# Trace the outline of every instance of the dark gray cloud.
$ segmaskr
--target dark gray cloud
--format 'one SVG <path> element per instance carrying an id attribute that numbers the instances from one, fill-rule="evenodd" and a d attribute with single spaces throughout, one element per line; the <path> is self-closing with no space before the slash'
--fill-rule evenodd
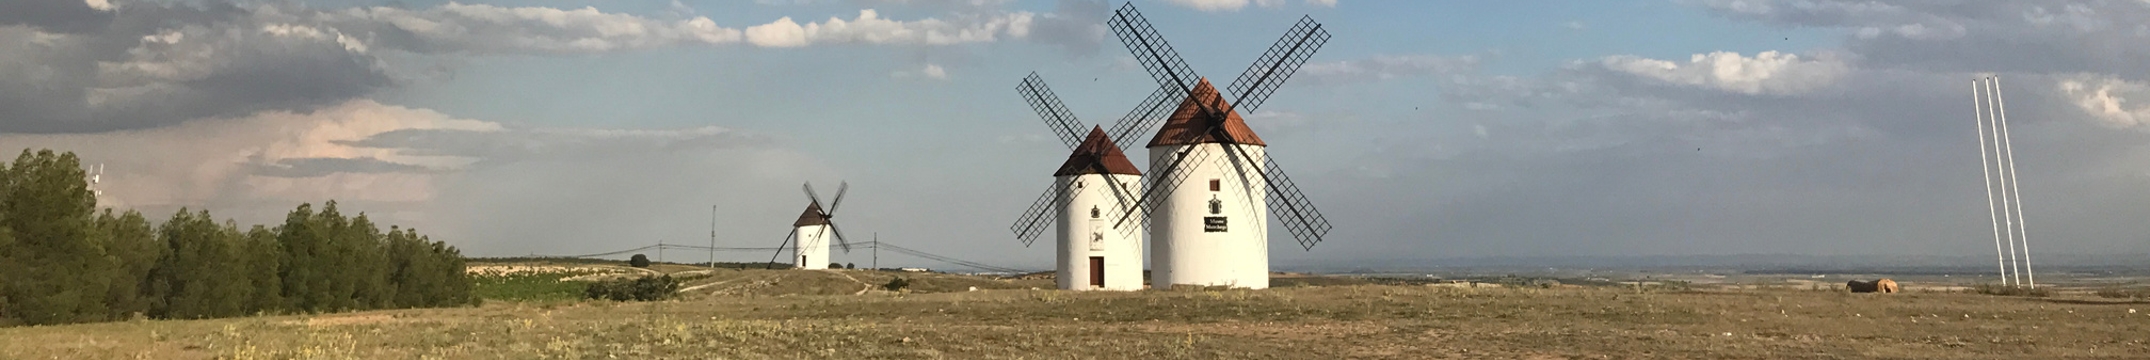
<path id="1" fill-rule="evenodd" d="M 361 42 L 330 29 L 305 25 L 280 12 L 263 13 L 222 3 L 193 5 L 147 2 L 118 7 L 104 17 L 60 17 L 43 21 L 65 23 L 0 26 L 0 43 L 12 50 L 0 55 L 0 87 L 0 120 L 0 132 L 43 133 L 86 132 L 157 127 L 199 118 L 234 116 L 266 110 L 304 109 L 341 102 L 393 84 L 391 79 Z"/>
<path id="2" fill-rule="evenodd" d="M 81 33 L 97 31 L 103 28 L 113 17 L 110 11 L 93 8 L 85 1 L 65 0 L 20 0 L 0 3 L 0 26 L 24 25 L 39 28 L 49 32 L 70 33 Z"/>

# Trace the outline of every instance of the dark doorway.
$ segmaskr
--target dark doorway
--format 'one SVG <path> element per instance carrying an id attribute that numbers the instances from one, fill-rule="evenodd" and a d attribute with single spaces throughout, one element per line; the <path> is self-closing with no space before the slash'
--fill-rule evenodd
<path id="1" fill-rule="evenodd" d="M 1104 280 L 1104 258 L 1100 256 L 1094 256 L 1089 258 L 1090 285 L 1096 288 L 1103 288 L 1105 283 Z"/>

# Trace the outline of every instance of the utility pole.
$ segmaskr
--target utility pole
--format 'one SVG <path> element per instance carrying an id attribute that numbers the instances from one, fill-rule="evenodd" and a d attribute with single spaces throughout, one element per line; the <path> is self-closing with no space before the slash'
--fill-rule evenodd
<path id="1" fill-rule="evenodd" d="M 873 237 L 874 244 L 873 251 L 873 263 L 871 266 L 874 270 L 878 270 L 878 251 L 879 245 L 878 240 L 878 236 L 877 232 L 873 232 Z"/>
<path id="2" fill-rule="evenodd" d="M 709 205 L 709 272 L 716 272 L 716 205 Z"/>
<path id="3" fill-rule="evenodd" d="M 714 256 L 716 240 L 717 205 L 712 205 L 712 218 L 710 234 L 709 263 L 710 268 L 714 271 L 716 268 L 716 264 L 714 260 Z"/>

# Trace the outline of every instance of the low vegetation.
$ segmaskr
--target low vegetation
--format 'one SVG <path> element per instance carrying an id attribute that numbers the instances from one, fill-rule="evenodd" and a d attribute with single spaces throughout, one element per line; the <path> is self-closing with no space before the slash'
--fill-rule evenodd
<path id="1" fill-rule="evenodd" d="M 595 300 L 628 301 L 657 301 L 671 298 L 680 289 L 680 282 L 669 275 L 660 275 L 629 278 L 608 279 L 591 283 L 586 286 L 584 298 Z"/>
<path id="2" fill-rule="evenodd" d="M 0 352 L 28 358 L 433 358 L 437 359 L 724 358 L 761 359 L 818 358 L 918 359 L 1111 358 L 1203 359 L 1340 358 L 1878 358 L 1989 359 L 2130 358 L 2150 354 L 2150 312 L 2129 312 L 2141 305 L 2088 297 L 1999 297 L 1968 293 L 1858 294 L 1784 289 L 1656 291 L 1613 287 L 1454 287 L 1443 284 L 1306 286 L 1257 290 L 1187 290 L 1120 292 L 1075 292 L 1026 288 L 932 293 L 855 292 L 853 286 L 828 295 L 765 295 L 712 291 L 728 283 L 662 302 L 589 301 L 543 304 L 492 302 L 473 308 L 390 310 L 318 316 L 280 316 L 182 321 L 143 321 L 0 330 Z M 913 283 L 970 281 L 1021 286 L 1035 283 L 942 274 L 829 271 L 748 270 L 717 273 L 709 281 L 795 280 L 886 274 L 858 281 L 880 284 L 900 276 Z"/>
<path id="3" fill-rule="evenodd" d="M 2006 286 L 1995 284 L 1981 284 L 1973 287 L 1973 292 L 1980 294 L 2006 296 L 2045 297 L 2052 295 L 2052 291 L 2048 287 L 2035 288 L 2016 286 Z"/>

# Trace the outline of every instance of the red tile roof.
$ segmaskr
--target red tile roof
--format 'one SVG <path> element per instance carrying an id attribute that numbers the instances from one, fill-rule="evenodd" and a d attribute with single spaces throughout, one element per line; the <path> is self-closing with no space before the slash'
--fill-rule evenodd
<path id="1" fill-rule="evenodd" d="M 1097 174 L 1116 174 L 1141 175 L 1140 169 L 1133 165 L 1120 148 L 1118 148 L 1101 127 L 1094 126 L 1083 142 L 1076 147 L 1066 162 L 1055 172 L 1054 176 Z"/>
<path id="2" fill-rule="evenodd" d="M 823 210 L 815 203 L 810 203 L 806 209 L 794 223 L 794 227 L 816 225 L 823 225 L 830 224 L 828 220 L 823 214 Z"/>
<path id="3" fill-rule="evenodd" d="M 1219 142 L 1266 146 L 1264 142 L 1246 125 L 1242 117 L 1235 111 L 1229 113 L 1223 123 L 1216 124 L 1201 116 L 1204 103 L 1213 111 L 1221 111 L 1226 108 L 1227 102 L 1213 86 L 1204 78 L 1168 119 L 1147 147 L 1169 146 Z M 1221 126 L 1228 139 L 1219 139 L 1211 128 Z"/>

